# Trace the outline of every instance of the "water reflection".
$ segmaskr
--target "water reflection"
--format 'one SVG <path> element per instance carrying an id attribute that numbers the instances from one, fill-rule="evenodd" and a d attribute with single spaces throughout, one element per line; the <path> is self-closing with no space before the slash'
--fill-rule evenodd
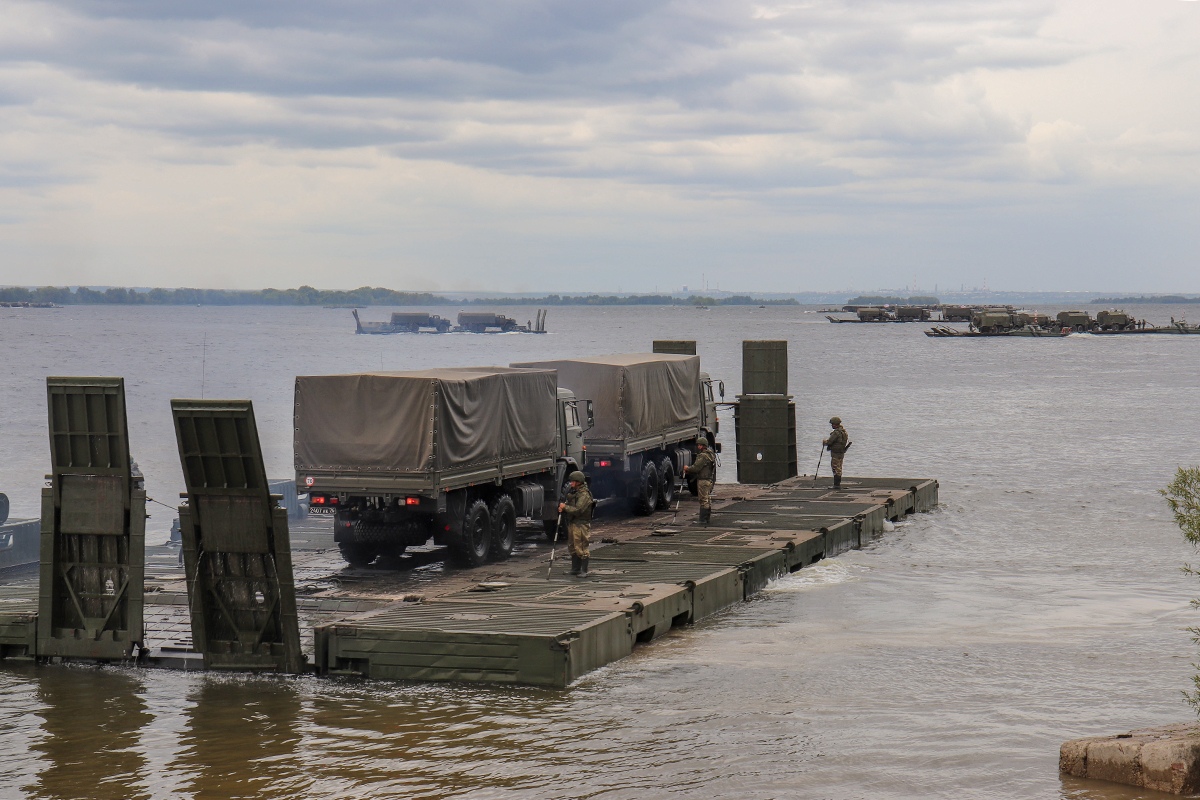
<path id="1" fill-rule="evenodd" d="M 27 788 L 30 797 L 67 800 L 90 798 L 119 800 L 147 798 L 147 761 L 138 749 L 141 729 L 152 721 L 143 698 L 144 686 L 140 676 L 122 671 L 87 667 L 75 668 L 49 667 L 31 673 L 37 685 L 36 695 L 39 705 L 34 711 L 42 720 L 43 737 L 31 745 L 41 761 L 36 782 Z"/>
<path id="2" fill-rule="evenodd" d="M 304 713 L 295 680 L 269 677 L 207 675 L 190 690 L 177 755 L 168 767 L 176 772 L 185 791 L 196 800 L 252 797 L 265 799 L 304 797 L 311 782 L 306 765 L 298 755 Z"/>

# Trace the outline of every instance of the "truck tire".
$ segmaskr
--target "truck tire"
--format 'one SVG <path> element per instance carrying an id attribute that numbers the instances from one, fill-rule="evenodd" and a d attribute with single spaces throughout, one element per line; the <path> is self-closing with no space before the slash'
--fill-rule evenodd
<path id="1" fill-rule="evenodd" d="M 468 566 L 479 566 L 486 563 L 490 551 L 492 534 L 491 517 L 486 502 L 480 498 L 468 503 L 464 516 L 459 538 L 452 548 L 452 552 L 458 561 Z"/>
<path id="2" fill-rule="evenodd" d="M 10 511 L 10 504 L 9 499 L 6 494 L 0 493 L 0 524 L 6 523 L 8 519 Z"/>
<path id="3" fill-rule="evenodd" d="M 663 458 L 659 463 L 659 473 L 660 487 L 657 507 L 661 510 L 669 510 L 675 500 L 676 482 L 674 464 L 669 456 Z"/>
<path id="4" fill-rule="evenodd" d="M 515 506 L 511 498 L 507 495 L 502 495 L 492 505 L 490 511 L 492 526 L 492 532 L 490 544 L 490 555 L 492 560 L 496 561 L 505 560 L 511 555 L 515 541 L 516 531 L 516 515 Z"/>
<path id="5" fill-rule="evenodd" d="M 371 564 L 378 554 L 373 546 L 355 542 L 340 542 L 338 546 L 343 559 L 352 566 L 358 568 L 364 568 Z"/>
<path id="6" fill-rule="evenodd" d="M 659 481 L 658 470 L 652 461 L 646 461 L 642 469 L 640 478 L 635 485 L 634 504 L 635 513 L 642 515 L 648 515 L 654 512 L 658 502 L 659 492 Z"/>

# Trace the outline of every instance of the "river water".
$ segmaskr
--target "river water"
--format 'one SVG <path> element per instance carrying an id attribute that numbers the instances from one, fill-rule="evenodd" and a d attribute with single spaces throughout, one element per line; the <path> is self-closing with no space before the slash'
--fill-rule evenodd
<path id="1" fill-rule="evenodd" d="M 251 398 L 271 475 L 290 476 L 292 383 L 297 374 L 417 368 L 646 350 L 654 338 L 695 338 L 706 370 L 738 393 L 741 339 L 788 339 L 802 472 L 812 472 L 830 415 L 841 415 L 855 444 L 847 458 L 847 474 L 938 478 L 942 507 L 907 520 L 869 546 L 780 580 L 754 601 L 666 637 L 562 690 L 213 675 L 118 668 L 12 666 L 0 669 L 0 797 L 42 798 L 742 798 L 1129 798 L 1159 795 L 1058 777 L 1057 748 L 1064 739 L 1186 720 L 1193 713 L 1181 702 L 1198 652 L 1185 629 L 1198 621 L 1188 602 L 1200 589 L 1178 569 L 1192 555 L 1157 493 L 1179 465 L 1200 463 L 1200 337 L 1160 336 L 929 340 L 918 325 L 830 325 L 814 310 L 793 308 L 552 308 L 548 335 L 355 336 L 349 311 L 332 309 L 72 307 L 54 310 L 0 310 L 8 380 L 0 385 L 0 488 L 12 498 L 14 518 L 37 516 L 39 490 L 48 467 L 44 378 L 48 375 L 123 375 L 126 383 L 132 444 L 153 498 L 173 505 L 183 487 L 168 405 L 172 397 Z M 723 413 L 724 481 L 734 478 L 731 415 Z M 172 515 L 159 505 L 148 525 L 152 544 L 165 539 Z M 1187 315 L 1189 308 L 1129 308 L 1154 322 Z M 383 320 L 391 309 L 368 309 L 364 317 Z"/>

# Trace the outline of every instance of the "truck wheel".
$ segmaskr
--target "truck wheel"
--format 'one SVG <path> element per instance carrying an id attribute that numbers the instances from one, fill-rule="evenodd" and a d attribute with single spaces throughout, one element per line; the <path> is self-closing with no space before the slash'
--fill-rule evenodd
<path id="1" fill-rule="evenodd" d="M 686 481 L 688 490 L 693 496 L 698 496 L 698 485 L 696 480 L 692 479 L 689 479 Z"/>
<path id="2" fill-rule="evenodd" d="M 490 553 L 492 560 L 498 561 L 506 559 L 511 555 L 515 541 L 516 529 L 516 517 L 515 506 L 511 498 L 507 495 L 502 495 L 493 504 L 490 511 L 492 525 L 491 548 Z"/>
<path id="3" fill-rule="evenodd" d="M 9 499 L 6 494 L 0 493 L 0 524 L 4 524 L 8 519 L 10 511 L 10 504 Z"/>
<path id="4" fill-rule="evenodd" d="M 465 513 L 460 536 L 453 549 L 454 556 L 465 565 L 474 567 L 484 564 L 487 560 L 491 544 L 492 524 L 487 504 L 480 498 L 469 504 Z"/>
<path id="5" fill-rule="evenodd" d="M 372 546 L 354 542 L 341 542 L 338 546 L 343 559 L 352 566 L 358 568 L 363 568 L 371 564 L 377 556 L 377 552 Z"/>
<path id="6" fill-rule="evenodd" d="M 652 513 L 657 506 L 659 493 L 659 480 L 658 471 L 653 462 L 647 461 L 643 467 L 639 481 L 636 485 L 635 504 L 635 512 L 640 515 L 647 515 Z"/>
<path id="7" fill-rule="evenodd" d="M 670 457 L 664 457 L 659 463 L 659 473 L 660 485 L 658 503 L 657 507 L 662 510 L 669 510 L 675 499 L 675 476 L 674 465 Z"/>

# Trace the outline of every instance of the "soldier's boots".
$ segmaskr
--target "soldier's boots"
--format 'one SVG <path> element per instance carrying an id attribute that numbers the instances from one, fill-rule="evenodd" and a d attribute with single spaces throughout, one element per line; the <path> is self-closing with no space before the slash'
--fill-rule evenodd
<path id="1" fill-rule="evenodd" d="M 570 574 L 576 576 L 580 575 L 581 565 L 581 560 L 578 556 L 572 555 L 571 560 L 572 562 Z"/>
<path id="2" fill-rule="evenodd" d="M 833 484 L 834 488 L 840 488 L 842 477 L 839 475 L 835 475 Z"/>
<path id="3" fill-rule="evenodd" d="M 700 524 L 708 525 L 710 521 L 711 515 L 711 508 L 701 508 L 699 512 L 699 520 L 698 520 Z"/>
<path id="4" fill-rule="evenodd" d="M 588 573 L 589 569 L 589 558 L 585 557 L 581 559 L 581 567 L 579 573 L 578 572 L 579 577 L 586 577 Z"/>

